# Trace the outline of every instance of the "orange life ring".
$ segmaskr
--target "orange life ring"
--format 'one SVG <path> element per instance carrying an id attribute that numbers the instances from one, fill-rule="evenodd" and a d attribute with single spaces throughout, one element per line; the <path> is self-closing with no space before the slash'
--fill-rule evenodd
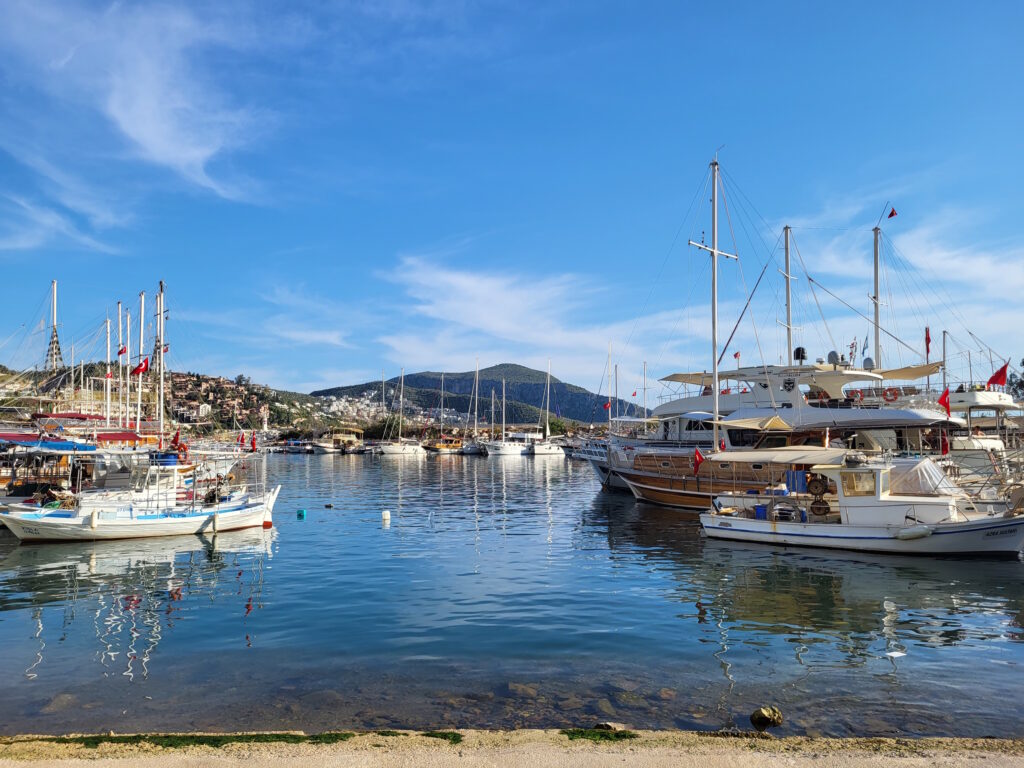
<path id="1" fill-rule="evenodd" d="M 883 399 L 887 402 L 894 402 L 898 399 L 899 395 L 899 390 L 894 387 L 890 387 L 885 389 L 883 393 Z"/>

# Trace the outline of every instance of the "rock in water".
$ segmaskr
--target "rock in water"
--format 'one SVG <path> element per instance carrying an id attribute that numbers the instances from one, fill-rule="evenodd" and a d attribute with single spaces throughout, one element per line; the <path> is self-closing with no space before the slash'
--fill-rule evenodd
<path id="1" fill-rule="evenodd" d="M 750 716 L 750 722 L 758 731 L 763 732 L 770 728 L 780 726 L 784 721 L 783 716 L 780 709 L 775 706 L 762 706 L 753 712 Z"/>

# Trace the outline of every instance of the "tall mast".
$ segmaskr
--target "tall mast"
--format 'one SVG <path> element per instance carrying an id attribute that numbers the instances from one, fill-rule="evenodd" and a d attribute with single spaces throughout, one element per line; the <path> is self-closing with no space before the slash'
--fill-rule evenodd
<path id="1" fill-rule="evenodd" d="M 386 387 L 385 380 L 385 372 L 382 368 L 382 385 L 381 404 L 382 414 L 386 413 L 385 408 L 385 391 Z"/>
<path id="2" fill-rule="evenodd" d="M 790 241 L 791 227 L 787 225 L 784 228 L 784 244 L 785 298 L 786 320 L 787 351 L 788 367 L 793 365 L 792 309 L 791 290 L 791 280 Z"/>
<path id="3" fill-rule="evenodd" d="M 476 360 L 476 368 L 474 384 L 474 439 L 477 439 L 478 435 L 478 411 L 479 389 L 479 357 Z"/>
<path id="4" fill-rule="evenodd" d="M 489 427 L 489 435 L 491 440 L 495 439 L 494 438 L 495 408 L 495 391 L 492 386 L 491 399 L 491 417 Z"/>
<path id="5" fill-rule="evenodd" d="M 614 369 L 614 398 L 616 417 L 620 416 L 619 409 L 618 381 L 618 366 L 619 365 L 615 364 Z"/>
<path id="6" fill-rule="evenodd" d="M 947 370 L 946 343 L 947 331 L 943 329 L 942 334 L 942 382 L 943 390 L 947 389 Z"/>
<path id="7" fill-rule="evenodd" d="M 140 291 L 140 298 L 139 333 L 139 360 L 140 365 L 144 359 L 144 354 L 145 350 L 144 345 L 145 291 Z M 136 425 L 138 430 L 141 430 L 141 426 L 142 404 L 141 406 L 142 395 L 143 373 L 139 373 L 139 377 L 137 393 Z"/>
<path id="8" fill-rule="evenodd" d="M 131 380 L 130 367 L 126 372 L 126 388 L 124 404 L 125 406 L 125 425 L 130 427 L 130 406 Z M 131 317 L 130 310 L 126 309 L 126 333 L 127 361 L 126 366 L 130 365 L 131 355 L 130 351 L 131 347 Z M 136 423 L 136 430 L 139 428 Z"/>
<path id="9" fill-rule="evenodd" d="M 874 306 L 874 353 L 875 369 L 882 370 L 882 362 L 880 342 L 880 297 L 879 292 L 880 236 L 881 230 L 877 225 L 873 230 L 874 238 L 873 256 L 874 290 L 872 299 Z"/>
<path id="10" fill-rule="evenodd" d="M 111 420 L 111 393 L 110 389 L 111 381 L 111 323 L 108 315 L 105 322 L 106 330 L 106 369 L 104 383 L 105 417 L 105 425 L 109 427 Z"/>
<path id="11" fill-rule="evenodd" d="M 503 377 L 502 384 L 502 442 L 506 442 L 506 410 L 505 387 L 505 380 Z"/>
<path id="12" fill-rule="evenodd" d="M 644 361 L 643 366 L 643 416 L 646 420 L 648 414 L 647 413 L 647 363 L 648 362 Z"/>
<path id="13" fill-rule="evenodd" d="M 124 418 L 123 397 L 124 384 L 123 379 L 123 365 L 121 351 L 123 344 L 122 304 L 119 300 L 117 303 L 118 319 L 118 410 L 118 425 L 122 424 Z"/>
<path id="14" fill-rule="evenodd" d="M 607 405 L 608 417 L 608 433 L 609 449 L 612 436 L 612 415 L 611 408 L 612 386 L 611 382 L 612 370 L 612 346 L 609 341 L 608 354 L 607 374 L 608 376 L 608 401 Z"/>
<path id="15" fill-rule="evenodd" d="M 551 367 L 551 362 L 549 358 L 546 383 L 545 402 L 545 423 L 544 438 L 547 439 L 550 435 L 550 389 Z"/>
<path id="16" fill-rule="evenodd" d="M 714 450 L 718 450 L 719 442 L 719 398 L 720 392 L 718 358 L 718 296 L 717 288 L 718 266 L 717 260 L 719 256 L 736 259 L 736 256 L 718 250 L 718 203 L 719 165 L 716 157 L 711 163 L 712 179 L 712 191 L 711 208 L 712 218 L 711 247 L 689 240 L 690 245 L 709 252 L 711 259 L 711 292 L 712 328 L 712 349 L 713 429 Z"/>
<path id="17" fill-rule="evenodd" d="M 398 440 L 401 444 L 402 436 L 402 421 L 404 406 L 404 368 L 401 369 L 400 388 L 400 401 L 399 406 L 398 429 Z"/>
<path id="18" fill-rule="evenodd" d="M 70 378 L 70 403 L 69 410 L 74 412 L 75 388 L 75 348 L 73 339 L 72 338 L 71 347 L 70 370 L 71 377 Z"/>
<path id="19" fill-rule="evenodd" d="M 440 409 L 440 417 L 441 431 L 443 434 L 444 428 L 444 371 L 441 374 L 441 386 Z"/>
<path id="20" fill-rule="evenodd" d="M 159 429 L 161 437 L 164 431 L 165 374 L 165 359 L 164 355 L 165 343 L 165 309 L 164 302 L 165 298 L 164 289 L 164 283 L 161 279 L 159 283 L 158 310 L 159 347 L 160 365 L 159 396 Z"/>

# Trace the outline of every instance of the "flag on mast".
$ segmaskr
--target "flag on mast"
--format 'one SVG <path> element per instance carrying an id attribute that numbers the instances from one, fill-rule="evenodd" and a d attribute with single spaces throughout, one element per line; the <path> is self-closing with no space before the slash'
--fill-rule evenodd
<path id="1" fill-rule="evenodd" d="M 950 400 L 949 389 L 947 386 L 946 388 L 938 400 L 939 405 L 941 405 L 945 410 L 947 414 L 947 418 L 951 418 Z"/>
<path id="2" fill-rule="evenodd" d="M 986 385 L 986 390 L 994 386 L 1005 386 L 1007 382 L 1007 376 L 1009 361 L 1008 361 L 990 377 Z"/>
<path id="3" fill-rule="evenodd" d="M 138 375 L 140 376 L 145 373 L 149 370 L 149 358 L 148 356 L 134 368 L 130 371 L 130 375 Z"/>
<path id="4" fill-rule="evenodd" d="M 925 332 L 925 339 L 926 357 L 926 361 L 930 352 L 930 345 L 931 341 L 930 332 L 930 328 L 926 325 Z"/>
<path id="5" fill-rule="evenodd" d="M 891 207 L 891 209 L 887 217 L 889 219 L 896 217 L 898 215 L 894 207 Z"/>
<path id="6" fill-rule="evenodd" d="M 705 458 L 698 448 L 695 448 L 694 456 L 693 460 L 694 474 L 696 475 L 699 471 L 701 465 L 705 460 Z"/>

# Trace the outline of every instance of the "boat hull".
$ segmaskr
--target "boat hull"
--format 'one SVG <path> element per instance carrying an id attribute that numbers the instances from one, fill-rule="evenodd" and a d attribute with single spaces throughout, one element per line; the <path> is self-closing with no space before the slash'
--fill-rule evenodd
<path id="1" fill-rule="evenodd" d="M 411 444 L 380 444 L 378 447 L 381 455 L 422 455 L 425 451 L 421 445 Z"/>
<path id="2" fill-rule="evenodd" d="M 503 442 L 489 442 L 484 444 L 489 456 L 502 455 L 506 456 L 513 455 L 524 455 L 528 453 L 528 447 L 522 444 Z"/>
<path id="3" fill-rule="evenodd" d="M 891 526 L 856 526 L 841 524 L 786 522 L 748 519 L 708 513 L 699 516 L 705 533 L 710 538 L 791 546 L 906 554 L 947 555 L 1018 556 L 1024 544 L 1024 515 L 1011 518 L 999 517 L 973 521 L 907 528 Z"/>
<path id="4" fill-rule="evenodd" d="M 63 518 L 51 515 L 32 516 L 27 514 L 7 513 L 2 518 L 7 527 L 22 541 L 90 541 L 144 538 L 196 534 L 209 534 L 258 527 L 269 527 L 272 519 L 272 510 L 280 489 L 279 485 L 264 498 L 237 508 L 213 512 L 190 512 L 184 509 L 179 513 L 160 515 L 141 515 L 133 519 L 125 518 L 105 519 L 99 514 L 93 526 L 91 515 L 73 516 Z"/>

